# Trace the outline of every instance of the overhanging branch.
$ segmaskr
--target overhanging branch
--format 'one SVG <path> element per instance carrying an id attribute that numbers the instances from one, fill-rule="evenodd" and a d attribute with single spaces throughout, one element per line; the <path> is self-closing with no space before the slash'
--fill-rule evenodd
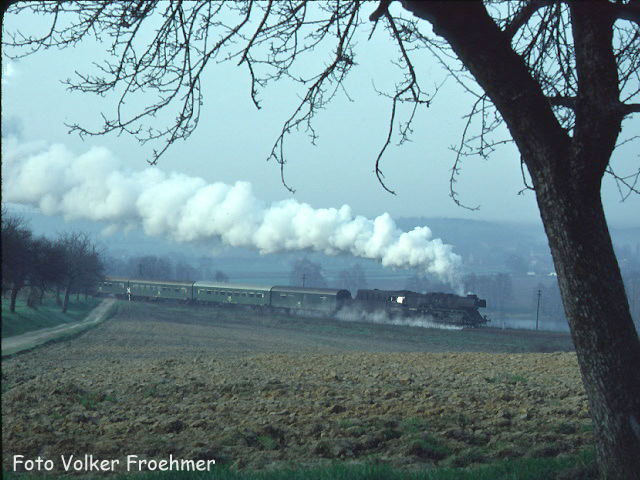
<path id="1" fill-rule="evenodd" d="M 555 2 L 551 0 L 531 0 L 523 7 L 518 11 L 511 21 L 511 22 L 506 25 L 503 31 L 510 39 L 514 37 L 518 30 L 527 23 L 532 16 L 540 9 L 551 5 Z"/>

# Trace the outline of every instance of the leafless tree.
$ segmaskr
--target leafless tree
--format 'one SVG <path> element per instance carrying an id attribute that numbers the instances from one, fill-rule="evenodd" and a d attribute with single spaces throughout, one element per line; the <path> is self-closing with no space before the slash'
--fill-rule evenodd
<path id="1" fill-rule="evenodd" d="M 216 270 L 214 277 L 215 282 L 228 283 L 229 281 L 229 277 L 227 274 L 220 270 Z"/>
<path id="2" fill-rule="evenodd" d="M 127 275 L 133 278 L 159 280 L 174 279 L 174 266 L 170 257 L 166 256 L 144 255 L 146 256 L 134 257 L 130 258 L 128 263 L 129 267 L 129 272 Z"/>
<path id="3" fill-rule="evenodd" d="M 339 272 L 338 279 L 338 287 L 346 289 L 350 291 L 354 297 L 359 289 L 367 289 L 367 281 L 363 268 L 358 264 L 354 264 L 350 267 Z"/>
<path id="4" fill-rule="evenodd" d="M 308 287 L 327 288 L 327 283 L 323 274 L 321 265 L 306 258 L 300 258 L 293 262 L 291 271 L 289 277 L 289 284 L 294 286 L 305 287 L 310 288 Z"/>
<path id="5" fill-rule="evenodd" d="M 193 267 L 184 259 L 177 260 L 175 267 L 175 273 L 174 278 L 178 281 L 194 281 L 198 279 L 198 275 L 197 270 Z"/>
<path id="6" fill-rule="evenodd" d="M 37 303 L 41 303 L 45 291 L 53 287 L 57 287 L 62 282 L 62 273 L 65 269 L 65 252 L 60 243 L 51 240 L 45 237 L 41 237 L 32 240 L 32 265 L 29 276 L 29 283 L 31 290 L 28 301 L 28 305 L 32 307 Z"/>
<path id="7" fill-rule="evenodd" d="M 259 109 L 261 92 L 268 83 L 285 79 L 303 84 L 303 93 L 268 154 L 280 164 L 284 182 L 287 134 L 302 128 L 315 140 L 313 118 L 343 89 L 343 81 L 356 63 L 356 47 L 367 48 L 364 36 L 383 29 L 398 50 L 399 81 L 394 91 L 384 93 L 390 100 L 388 130 L 375 160 L 375 173 L 386 188 L 379 161 L 396 133 L 401 143 L 411 135 L 415 114 L 430 103 L 433 93 L 423 88 L 413 63 L 419 51 L 429 51 L 474 98 L 458 146 L 454 147 L 450 196 L 462 205 L 454 185 L 464 157 L 471 155 L 487 156 L 502 142 L 516 142 L 526 188 L 534 189 L 548 238 L 594 422 L 597 451 L 603 477 L 622 479 L 638 478 L 640 466 L 640 368 L 628 368 L 640 364 L 640 342 L 636 334 L 601 203 L 600 191 L 603 175 L 610 174 L 617 180 L 622 197 L 638 192 L 639 170 L 625 174 L 614 171 L 610 161 L 614 148 L 630 139 L 619 137 L 626 117 L 640 110 L 637 100 L 640 87 L 640 5 L 635 1 L 596 2 L 533 0 L 502 2 L 426 2 L 403 0 L 399 9 L 388 0 L 373 4 L 355 0 L 308 2 L 302 0 L 225 2 L 114 1 L 18 3 L 12 7 L 13 14 L 28 10 L 46 15 L 53 21 L 44 34 L 33 36 L 16 32 L 5 43 L 27 54 L 48 48 L 72 46 L 90 36 L 108 43 L 108 59 L 97 65 L 97 73 L 78 74 L 68 84 L 73 91 L 118 95 L 114 116 L 103 115 L 104 125 L 95 131 L 73 123 L 70 129 L 84 135 L 127 132 L 144 142 L 159 143 L 150 160 L 154 164 L 173 142 L 188 137 L 197 126 L 203 97 L 202 74 L 207 66 L 227 60 L 248 69 L 249 95 Z M 156 96 L 140 111 L 128 110 L 132 97 L 150 92 Z M 298 60 L 311 56 L 319 59 L 315 73 L 299 74 Z M 175 123 L 161 124 L 160 110 L 172 110 Z M 499 138 L 498 125 L 506 124 L 510 138 Z"/>
<path id="8" fill-rule="evenodd" d="M 1 244 L 2 252 L 2 291 L 10 290 L 10 312 L 15 312 L 16 300 L 19 292 L 26 284 L 32 269 L 32 232 L 28 227 L 25 220 L 21 216 L 8 214 L 3 208 L 2 215 Z"/>
<path id="9" fill-rule="evenodd" d="M 80 292 L 90 288 L 103 278 L 104 271 L 104 267 L 99 250 L 87 234 L 80 232 L 73 232 L 61 235 L 57 243 L 58 247 L 64 252 L 64 259 L 63 270 L 61 273 L 61 284 L 65 291 L 62 307 L 62 311 L 66 313 L 69 301 L 69 297 L 72 292 Z"/>

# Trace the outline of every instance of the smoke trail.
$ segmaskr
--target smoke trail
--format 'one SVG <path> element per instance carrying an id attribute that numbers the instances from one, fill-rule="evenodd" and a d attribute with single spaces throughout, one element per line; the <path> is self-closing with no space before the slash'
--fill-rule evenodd
<path id="1" fill-rule="evenodd" d="M 408 326 L 426 328 L 431 328 L 447 330 L 462 330 L 463 326 L 452 325 L 448 325 L 436 322 L 431 316 L 408 317 L 393 316 L 382 310 L 378 310 L 371 312 L 366 312 L 359 308 L 355 307 L 344 307 L 336 313 L 336 319 L 349 322 L 359 322 L 400 326 Z"/>
<path id="2" fill-rule="evenodd" d="M 290 199 L 268 205 L 254 197 L 250 182 L 238 182 L 230 186 L 220 182 L 209 184 L 203 179 L 174 172 L 166 173 L 156 168 L 134 171 L 125 168 L 107 149 L 95 147 L 80 155 L 75 155 L 62 145 L 36 148 L 18 144 L 8 138 L 4 145 L 3 200 L 37 207 L 46 215 L 62 214 L 69 219 L 88 219 L 110 223 L 110 229 L 142 227 L 146 234 L 166 237 L 180 242 L 199 241 L 216 238 L 233 247 L 249 247 L 268 253 L 309 249 L 327 254 L 349 253 L 357 257 L 379 260 L 384 266 L 403 268 L 412 267 L 434 275 L 452 284 L 457 283 L 457 269 L 461 261 L 450 246 L 435 238 L 428 227 L 418 227 L 409 232 L 399 230 L 387 212 L 372 220 L 353 214 L 349 206 L 313 209 L 310 205 Z"/>

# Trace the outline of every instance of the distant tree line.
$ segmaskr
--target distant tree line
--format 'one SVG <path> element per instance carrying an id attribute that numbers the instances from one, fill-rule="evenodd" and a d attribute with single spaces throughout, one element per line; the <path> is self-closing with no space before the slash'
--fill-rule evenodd
<path id="1" fill-rule="evenodd" d="M 348 267 L 339 271 L 335 280 L 328 282 L 323 271 L 321 264 L 312 261 L 307 258 L 299 258 L 292 263 L 289 278 L 289 285 L 294 286 L 313 288 L 337 288 L 349 290 L 354 297 L 358 290 L 368 288 L 368 283 L 363 269 L 360 264 L 355 263 Z"/>
<path id="2" fill-rule="evenodd" d="M 465 293 L 469 292 L 477 294 L 478 296 L 487 300 L 487 304 L 491 309 L 504 313 L 508 308 L 508 304 L 513 298 L 513 283 L 511 275 L 504 273 L 498 273 L 490 275 L 481 275 L 469 274 L 464 277 L 463 282 Z"/>
<path id="3" fill-rule="evenodd" d="M 229 282 L 229 276 L 224 272 L 215 268 L 213 259 L 206 257 L 199 258 L 195 266 L 184 258 L 174 255 L 144 255 L 121 258 L 110 256 L 105 259 L 107 275 L 150 280 L 171 280 L 187 282 L 200 280 L 220 282 L 224 283 Z"/>
<path id="4" fill-rule="evenodd" d="M 34 236 L 27 223 L 21 216 L 7 214 L 3 209 L 2 216 L 1 238 L 2 258 L 2 294 L 10 293 L 10 311 L 14 312 L 17 298 L 20 291 L 25 288 L 29 288 L 28 305 L 33 307 L 41 303 L 45 292 L 49 290 L 55 290 L 57 300 L 63 312 L 67 311 L 70 294 L 89 293 L 104 275 L 104 265 L 101 253 L 87 234 L 80 232 L 62 233 L 55 239 Z M 60 298 L 60 293 L 64 291 L 64 298 Z"/>
<path id="5" fill-rule="evenodd" d="M 540 314 L 548 318 L 563 322 L 566 318 L 558 283 L 556 277 L 549 277 L 543 282 L 539 281 L 526 289 L 517 290 L 514 286 L 514 280 L 512 275 L 507 273 L 496 273 L 498 274 L 478 275 L 472 274 L 466 275 L 463 279 L 465 293 L 469 292 L 474 293 L 487 300 L 488 309 L 502 313 L 527 312 L 535 313 L 538 301 L 538 290 L 540 293 Z M 627 266 L 622 272 L 632 317 L 639 332 L 640 330 L 640 270 L 631 269 Z M 447 291 L 445 290 L 437 290 L 432 283 L 425 291 Z M 407 288 L 411 290 L 420 291 L 410 287 L 408 283 Z"/>
<path id="6" fill-rule="evenodd" d="M 294 261 L 292 265 L 289 277 L 289 285 L 294 286 L 312 288 L 327 288 L 328 284 L 323 274 L 321 265 L 306 258 L 301 258 Z"/>
<path id="7" fill-rule="evenodd" d="M 358 264 L 353 264 L 352 266 L 339 272 L 338 277 L 338 287 L 344 289 L 348 290 L 355 296 L 358 290 L 368 288 L 368 283 L 363 268 Z"/>
<path id="8" fill-rule="evenodd" d="M 546 285 L 539 283 L 532 293 L 531 311 L 538 309 L 538 292 L 540 292 L 540 314 L 556 319 L 565 319 L 565 316 L 559 287 L 556 281 L 548 285 Z"/>

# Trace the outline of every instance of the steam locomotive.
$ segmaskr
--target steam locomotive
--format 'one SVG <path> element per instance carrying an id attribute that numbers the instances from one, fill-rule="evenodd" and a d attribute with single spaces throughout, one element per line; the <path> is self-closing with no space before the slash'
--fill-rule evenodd
<path id="1" fill-rule="evenodd" d="M 244 306 L 267 311 L 277 311 L 305 316 L 333 316 L 346 306 L 366 312 L 383 311 L 393 317 L 401 316 L 406 317 L 426 316 L 436 323 L 469 327 L 478 327 L 487 323 L 487 318 L 479 313 L 477 309 L 486 307 L 486 301 L 474 295 L 461 296 L 443 293 L 432 293 L 422 294 L 406 290 L 359 290 L 354 299 L 346 289 L 305 288 L 286 286 L 263 286 L 208 282 L 185 282 L 142 280 L 117 277 L 108 277 L 98 284 L 98 295 L 107 295 L 130 300 L 163 301 L 175 301 L 207 305 L 215 305 Z"/>
<path id="2" fill-rule="evenodd" d="M 407 290 L 401 290 L 391 291 L 374 289 L 376 290 L 359 290 L 354 301 L 359 307 L 368 312 L 383 310 L 392 316 L 415 317 L 430 317 L 433 322 L 443 324 L 470 327 L 478 327 L 484 325 L 489 321 L 487 317 L 480 314 L 478 308 L 486 308 L 486 300 L 478 298 L 476 294 L 470 294 L 466 296 L 436 292 L 422 294 Z"/>

